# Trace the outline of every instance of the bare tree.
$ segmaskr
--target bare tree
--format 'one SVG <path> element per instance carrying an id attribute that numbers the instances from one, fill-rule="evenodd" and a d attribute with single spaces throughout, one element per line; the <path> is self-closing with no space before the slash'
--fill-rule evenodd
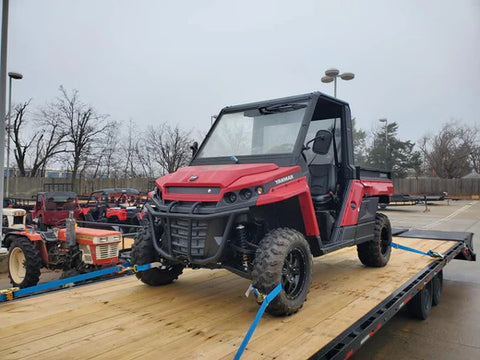
<path id="1" fill-rule="evenodd" d="M 104 176 L 108 178 L 119 175 L 120 159 L 121 157 L 119 144 L 121 143 L 120 135 L 121 123 L 112 121 L 110 126 L 102 133 L 99 136 L 93 147 L 93 150 L 90 155 L 92 159 L 92 164 L 91 175 L 95 178 L 100 176 Z"/>
<path id="2" fill-rule="evenodd" d="M 154 161 L 160 166 L 162 174 L 176 172 L 180 167 L 188 165 L 191 156 L 191 152 L 190 148 L 192 141 L 189 133 L 182 130 L 177 126 L 173 128 L 164 123 L 156 127 L 149 127 L 145 140 L 147 152 L 152 155 Z"/>
<path id="3" fill-rule="evenodd" d="M 422 150 L 431 170 L 440 178 L 460 178 L 468 174 L 471 170 L 471 161 L 474 161 L 475 150 L 478 146 L 478 130 L 474 127 L 470 127 L 451 121 L 443 126 L 440 132 L 436 135 L 425 138 L 421 147 Z"/>
<path id="4" fill-rule="evenodd" d="M 61 95 L 52 106 L 56 109 L 58 115 L 62 120 L 69 145 L 68 153 L 72 171 L 72 186 L 75 192 L 77 174 L 82 174 L 89 165 L 91 165 L 90 161 L 95 142 L 97 141 L 100 135 L 108 130 L 108 128 L 113 126 L 113 122 L 106 122 L 107 115 L 98 114 L 93 107 L 80 101 L 78 91 L 74 89 L 69 95 L 64 87 L 60 86 Z"/>
<path id="5" fill-rule="evenodd" d="M 53 159 L 57 155 L 65 151 L 66 139 L 66 134 L 62 130 L 61 121 L 58 116 L 47 107 L 41 110 L 36 120 L 32 121 L 32 126 L 37 129 L 34 135 L 27 139 L 24 131 L 27 124 L 25 117 L 27 108 L 30 104 L 30 100 L 15 107 L 15 118 L 13 124 L 13 133 L 11 135 L 15 149 L 15 156 L 18 168 L 21 176 L 27 176 L 27 168 L 29 168 L 29 177 L 35 177 L 41 175 L 45 169 L 47 163 Z"/>

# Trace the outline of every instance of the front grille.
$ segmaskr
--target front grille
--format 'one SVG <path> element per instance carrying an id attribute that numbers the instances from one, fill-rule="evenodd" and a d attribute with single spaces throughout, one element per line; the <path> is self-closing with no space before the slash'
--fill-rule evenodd
<path id="1" fill-rule="evenodd" d="M 22 216 L 14 216 L 13 223 L 14 224 L 23 224 L 23 221 L 24 217 Z"/>
<path id="2" fill-rule="evenodd" d="M 118 257 L 119 252 L 119 248 L 118 243 L 114 243 L 112 244 L 97 245 L 96 248 L 96 259 L 98 260 L 102 260 L 111 258 Z"/>
<path id="3" fill-rule="evenodd" d="M 172 247 L 172 251 L 178 255 L 184 255 L 188 256 L 188 244 L 191 243 L 191 257 L 200 257 L 205 255 L 205 245 L 207 236 L 208 224 L 206 221 L 179 219 L 171 219 L 169 224 L 171 241 Z"/>

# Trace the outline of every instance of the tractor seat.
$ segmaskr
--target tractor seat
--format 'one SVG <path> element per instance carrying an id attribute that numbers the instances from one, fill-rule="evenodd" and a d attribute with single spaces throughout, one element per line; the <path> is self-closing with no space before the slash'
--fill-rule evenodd
<path id="1" fill-rule="evenodd" d="M 334 164 L 324 164 L 320 165 L 309 165 L 310 177 L 310 185 L 312 200 L 314 205 L 321 206 L 328 204 L 333 198 L 336 188 L 336 168 Z"/>

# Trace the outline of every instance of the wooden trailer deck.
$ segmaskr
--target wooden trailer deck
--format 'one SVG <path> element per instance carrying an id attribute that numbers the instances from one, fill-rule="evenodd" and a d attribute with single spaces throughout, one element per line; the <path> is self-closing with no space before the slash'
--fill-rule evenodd
<path id="1" fill-rule="evenodd" d="M 0 359 L 232 359 L 259 308 L 252 296 L 246 300 L 244 293 L 250 282 L 223 270 L 187 270 L 174 284 L 162 287 L 150 287 L 130 276 L 0 304 Z M 265 313 L 242 358 L 249 359 L 303 359 L 314 354 L 367 313 L 434 260 L 428 257 L 394 249 L 389 264 L 384 268 L 368 268 L 361 266 L 355 247 L 341 250 L 314 260 L 313 281 L 307 302 L 298 314 L 278 319 Z M 394 238 L 395 242 L 426 251 L 430 249 L 444 254 L 455 242 L 416 239 Z"/>

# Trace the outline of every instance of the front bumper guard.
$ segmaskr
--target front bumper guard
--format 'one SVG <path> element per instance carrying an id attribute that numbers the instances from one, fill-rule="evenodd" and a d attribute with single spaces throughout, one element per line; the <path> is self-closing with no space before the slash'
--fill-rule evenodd
<path id="1" fill-rule="evenodd" d="M 154 248 L 162 257 L 173 262 L 179 262 L 178 258 L 172 255 L 170 225 L 169 220 L 172 218 L 178 218 L 188 221 L 188 247 L 186 257 L 189 263 L 204 265 L 212 263 L 217 263 L 222 254 L 227 242 L 227 237 L 233 225 L 235 217 L 241 214 L 248 213 L 249 207 L 206 214 L 201 214 L 195 213 L 196 209 L 200 206 L 201 202 L 197 202 L 192 205 L 188 212 L 175 212 L 173 211 L 178 202 L 174 201 L 167 206 L 166 211 L 160 211 L 155 209 L 149 204 L 145 205 L 150 222 L 149 223 Z M 191 241 L 192 235 L 192 221 L 199 220 L 210 220 L 224 217 L 228 217 L 228 219 L 221 241 L 215 254 L 207 258 L 194 258 L 192 255 Z M 153 216 L 166 219 L 166 225 L 164 228 L 167 238 L 167 252 L 160 247 L 161 239 L 157 239 L 154 226 Z M 152 198 L 158 208 L 165 207 Z"/>

